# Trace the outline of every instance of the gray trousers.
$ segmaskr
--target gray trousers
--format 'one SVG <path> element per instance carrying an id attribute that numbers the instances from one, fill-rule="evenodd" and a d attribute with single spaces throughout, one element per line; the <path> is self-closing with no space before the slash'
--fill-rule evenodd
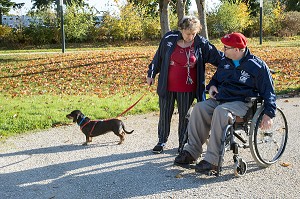
<path id="1" fill-rule="evenodd" d="M 229 122 L 233 119 L 233 115 L 243 117 L 251 105 L 251 103 L 246 103 L 238 101 L 231 102 L 221 103 L 213 99 L 208 99 L 208 100 L 197 103 L 194 107 L 190 117 L 188 125 L 188 142 L 184 145 L 184 150 L 187 150 L 196 160 L 200 157 L 203 151 L 203 147 L 202 146 L 206 141 L 209 138 L 207 149 L 204 159 L 211 164 L 218 165 L 219 153 L 221 146 L 221 142 L 222 134 Z"/>
<path id="2" fill-rule="evenodd" d="M 177 105 L 178 109 L 179 117 L 178 132 L 179 146 L 182 144 L 185 132 L 187 127 L 188 121 L 186 118 L 187 113 L 194 100 L 195 96 L 195 92 L 167 92 L 167 97 L 165 98 L 159 97 L 160 117 L 159 116 L 158 133 L 159 143 L 166 143 L 168 139 L 170 132 L 170 127 L 172 116 L 174 111 L 175 101 L 177 101 Z"/>

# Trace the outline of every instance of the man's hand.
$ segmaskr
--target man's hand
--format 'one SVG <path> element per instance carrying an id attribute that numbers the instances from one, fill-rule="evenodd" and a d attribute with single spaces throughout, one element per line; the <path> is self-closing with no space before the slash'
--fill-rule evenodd
<path id="1" fill-rule="evenodd" d="M 268 115 L 264 114 L 261 122 L 260 125 L 261 130 L 268 130 L 270 127 L 271 129 L 271 127 L 273 123 L 273 121 Z"/>
<path id="2" fill-rule="evenodd" d="M 211 98 L 215 99 L 215 95 L 218 93 L 218 89 L 214 86 L 211 86 L 209 89 L 208 93 L 209 92 L 210 99 Z"/>
<path id="3" fill-rule="evenodd" d="M 154 79 L 152 78 L 147 77 L 147 83 L 150 87 L 153 83 L 154 85 Z"/>

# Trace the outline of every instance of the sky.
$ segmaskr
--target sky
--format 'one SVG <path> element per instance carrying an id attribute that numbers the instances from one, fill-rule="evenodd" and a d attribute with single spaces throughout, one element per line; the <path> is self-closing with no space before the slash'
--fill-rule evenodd
<path id="1" fill-rule="evenodd" d="M 94 6 L 98 11 L 114 11 L 115 7 L 113 6 L 115 5 L 113 0 L 88 0 L 86 1 L 90 6 Z M 18 10 L 20 11 L 15 11 L 11 10 L 10 14 L 13 14 L 24 15 L 29 11 L 32 6 L 31 0 L 12 0 L 12 2 L 19 3 L 25 3 L 25 4 L 22 9 Z M 213 8 L 218 1 L 219 3 L 219 0 L 207 0 L 207 6 Z M 192 0 L 192 6 L 191 10 L 196 10 L 196 5 L 194 0 Z M 120 1 L 124 1 L 126 0 L 122 0 Z"/>

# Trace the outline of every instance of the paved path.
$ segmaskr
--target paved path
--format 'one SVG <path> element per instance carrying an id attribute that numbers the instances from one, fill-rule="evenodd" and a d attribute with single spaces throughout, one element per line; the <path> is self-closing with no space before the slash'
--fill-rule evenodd
<path id="1" fill-rule="evenodd" d="M 134 133 L 127 136 L 124 145 L 117 145 L 118 139 L 113 133 L 94 138 L 93 144 L 89 146 L 81 146 L 84 138 L 77 125 L 72 125 L 24 135 L 9 139 L 4 143 L 0 143 L 0 199 L 6 199 L 10 198 L 17 199 L 47 199 L 52 198 L 59 199 L 66 198 L 79 199 L 88 198 L 170 198 L 300 198 L 300 122 L 299 118 L 300 112 L 300 98 L 278 99 L 278 104 L 282 107 L 288 120 L 289 130 L 289 139 L 285 153 L 279 162 L 265 169 L 258 168 L 252 158 L 249 149 L 243 150 L 241 154 L 248 163 L 248 171 L 246 175 L 240 178 L 234 177 L 232 168 L 233 164 L 231 152 L 226 153 L 223 174 L 219 177 L 215 177 L 197 174 L 191 169 L 183 169 L 173 165 L 177 150 L 177 114 L 172 121 L 171 137 L 165 153 L 157 155 L 152 154 L 151 150 L 157 141 L 156 137 L 158 115 L 154 113 L 136 116 L 129 116 L 123 119 L 128 130 L 135 129 Z M 287 167 L 280 166 L 283 162 L 291 164 Z"/>

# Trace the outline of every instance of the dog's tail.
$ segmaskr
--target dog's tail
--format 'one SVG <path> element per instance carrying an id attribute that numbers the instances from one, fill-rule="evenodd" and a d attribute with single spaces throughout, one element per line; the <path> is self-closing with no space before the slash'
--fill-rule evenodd
<path id="1" fill-rule="evenodd" d="M 134 133 L 132 132 L 135 130 L 129 131 L 128 132 L 125 128 L 125 126 L 123 122 L 121 123 L 123 131 L 128 134 Z"/>

